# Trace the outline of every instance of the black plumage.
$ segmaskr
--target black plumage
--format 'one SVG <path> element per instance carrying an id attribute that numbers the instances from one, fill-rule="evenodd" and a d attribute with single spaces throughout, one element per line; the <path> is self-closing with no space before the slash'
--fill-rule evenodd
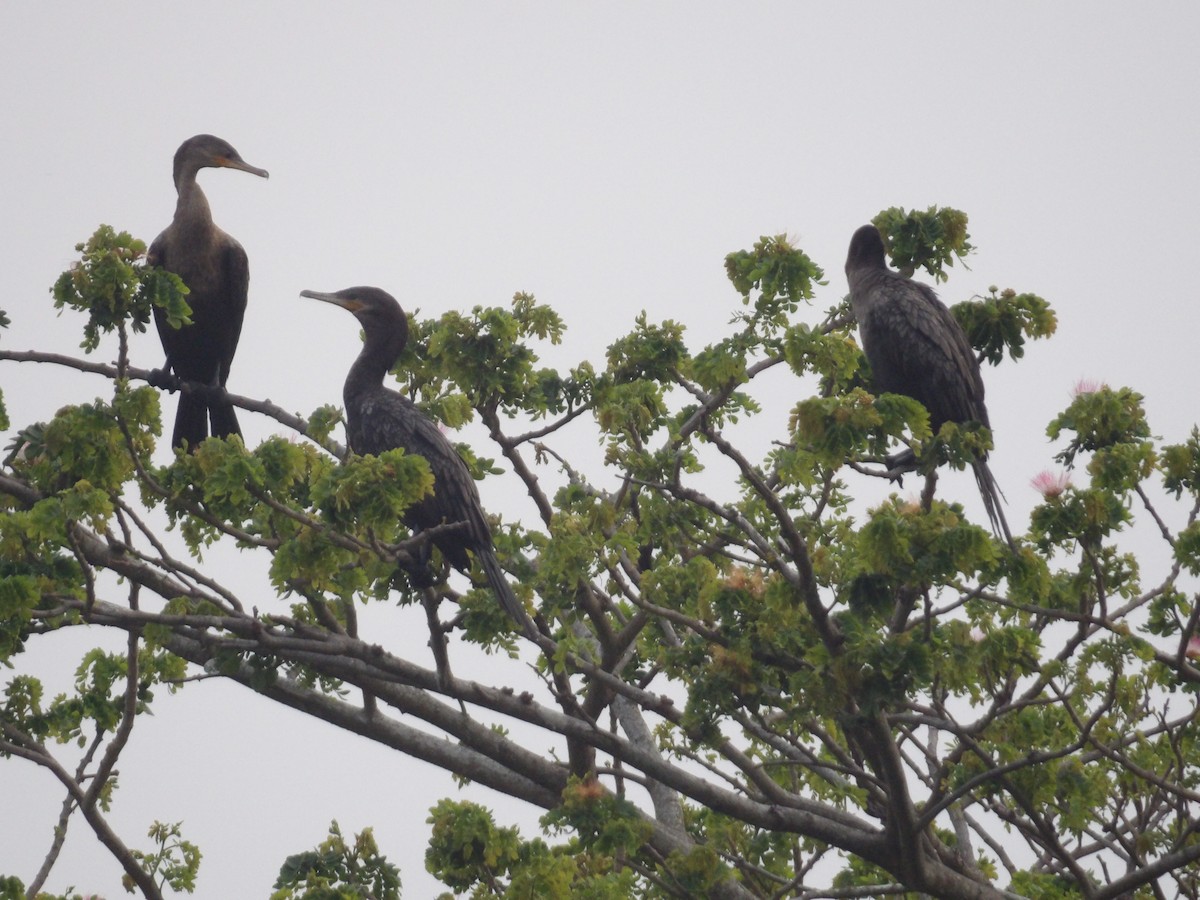
<path id="1" fill-rule="evenodd" d="M 443 524 L 461 523 L 462 529 L 436 537 L 433 541 L 447 561 L 459 571 L 467 571 L 473 554 L 504 609 L 529 637 L 536 639 L 537 632 L 519 599 L 515 596 L 493 551 L 491 531 L 483 512 L 475 482 L 463 460 L 435 423 L 425 416 L 410 399 L 382 384 L 409 339 L 407 317 L 397 301 L 385 291 L 371 287 L 352 287 L 331 294 L 305 290 L 300 295 L 334 304 L 353 313 L 364 329 L 365 345 L 346 377 L 343 394 L 350 448 L 357 454 L 377 454 L 396 447 L 425 458 L 434 478 L 433 492 L 405 512 L 405 524 L 416 532 Z M 412 572 L 419 584 L 425 573 Z"/>
<path id="2" fill-rule="evenodd" d="M 990 429 L 979 363 L 962 328 L 931 288 L 888 269 L 882 236 L 874 224 L 858 228 L 851 241 L 846 266 L 851 302 L 865 354 L 871 367 L 873 390 L 906 395 L 921 402 L 929 412 L 931 428 L 936 433 L 945 422 L 960 424 L 976 422 Z M 988 516 L 996 534 L 1013 544 L 1001 507 L 1003 497 L 987 465 L 985 452 L 973 461 L 973 469 Z"/>
<path id="3" fill-rule="evenodd" d="M 190 291 L 186 299 L 192 311 L 192 323 L 176 330 L 170 326 L 162 309 L 154 308 L 156 325 L 166 354 L 165 371 L 173 372 L 179 379 L 201 383 L 211 388 L 224 388 L 240 336 L 247 300 L 249 273 L 247 254 L 238 242 L 214 224 L 208 202 L 196 181 L 198 171 L 205 167 L 227 167 L 268 178 L 268 171 L 248 165 L 230 144 L 212 135 L 196 135 L 183 143 L 174 156 L 174 178 L 178 199 L 173 221 L 152 243 L 147 260 L 178 275 Z M 222 437 L 241 434 L 233 406 L 209 392 L 191 391 L 180 394 L 171 445 L 193 449 L 208 436 L 210 419 L 212 435 Z"/>

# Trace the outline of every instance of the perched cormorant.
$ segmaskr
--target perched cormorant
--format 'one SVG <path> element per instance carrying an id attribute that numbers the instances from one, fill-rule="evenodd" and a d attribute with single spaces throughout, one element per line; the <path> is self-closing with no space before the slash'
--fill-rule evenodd
<path id="1" fill-rule="evenodd" d="M 886 267 L 884 242 L 877 227 L 869 224 L 858 229 L 851 240 L 846 266 L 852 308 L 857 322 L 865 355 L 871 367 L 874 391 L 906 395 L 921 402 L 929 412 L 931 428 L 935 434 L 945 422 L 961 423 L 976 422 L 990 429 L 979 363 L 961 326 L 930 287 L 902 276 Z M 1001 509 L 1002 495 L 988 467 L 984 452 L 972 464 L 983 501 L 994 531 L 1011 545 L 1013 541 Z"/>
<path id="2" fill-rule="evenodd" d="M 300 296 L 332 303 L 355 314 L 365 333 L 364 347 L 348 373 L 343 390 L 349 445 L 356 454 L 377 454 L 396 447 L 426 459 L 434 478 L 433 492 L 406 512 L 404 521 L 414 532 L 443 524 L 463 523 L 463 529 L 435 538 L 433 542 L 452 566 L 465 573 L 470 567 L 468 551 L 475 556 L 501 605 L 529 638 L 539 637 L 521 602 L 513 592 L 493 551 L 491 531 L 482 510 L 475 482 L 461 457 L 435 424 L 421 412 L 411 400 L 382 383 L 408 341 L 408 319 L 397 301 L 383 290 L 372 287 L 352 287 L 333 293 L 304 290 Z"/>
<path id="3" fill-rule="evenodd" d="M 167 357 L 163 369 L 183 380 L 199 382 L 210 387 L 224 389 L 240 335 L 247 299 L 249 273 L 247 255 L 239 243 L 214 224 L 207 199 L 195 180 L 200 169 L 206 167 L 228 167 L 268 178 L 268 171 L 248 165 L 229 143 L 212 135 L 203 134 L 187 139 L 175 153 L 173 174 L 178 197 L 173 222 L 152 242 L 147 261 L 177 274 L 187 286 L 192 323 L 176 330 L 169 325 L 161 308 L 154 308 L 155 322 Z M 241 435 L 233 405 L 195 390 L 180 395 L 171 445 L 193 449 L 209 434 L 209 417 L 213 436 Z"/>

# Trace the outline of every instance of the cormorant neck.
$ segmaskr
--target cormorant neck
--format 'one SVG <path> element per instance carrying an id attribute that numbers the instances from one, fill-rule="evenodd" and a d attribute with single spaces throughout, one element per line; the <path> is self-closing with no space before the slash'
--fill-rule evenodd
<path id="1" fill-rule="evenodd" d="M 183 152 L 182 146 L 173 161 L 173 178 L 177 191 L 182 193 L 185 184 L 194 184 L 199 170 L 201 166 L 196 164 L 194 154 L 188 154 Z"/>
<path id="2" fill-rule="evenodd" d="M 178 197 L 174 218 L 177 223 L 211 227 L 213 223 L 210 206 L 204 193 L 196 181 L 196 171 L 192 170 L 184 173 L 183 177 L 177 180 Z"/>
<path id="3" fill-rule="evenodd" d="M 373 330 L 367 330 L 363 349 L 349 371 L 344 388 L 344 398 L 349 406 L 352 398 L 360 396 L 367 392 L 382 388 L 384 379 L 396 362 L 406 343 L 406 335 L 401 333 L 383 333 Z"/>
<path id="4" fill-rule="evenodd" d="M 885 263 L 877 265 L 869 262 L 854 266 L 846 265 L 847 282 L 853 294 L 859 286 L 868 284 L 877 281 L 889 271 Z"/>
<path id="5" fill-rule="evenodd" d="M 848 279 L 853 283 L 857 276 L 871 272 L 887 271 L 884 243 L 878 230 L 871 224 L 857 230 L 851 241 L 845 268 Z"/>

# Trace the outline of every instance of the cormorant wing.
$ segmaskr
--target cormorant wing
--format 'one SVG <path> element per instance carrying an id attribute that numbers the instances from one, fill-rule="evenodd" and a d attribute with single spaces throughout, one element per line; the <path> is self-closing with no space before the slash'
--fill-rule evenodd
<path id="1" fill-rule="evenodd" d="M 249 268 L 247 254 L 238 241 L 227 235 L 223 235 L 224 243 L 221 255 L 222 283 L 225 287 L 226 297 L 223 306 L 225 321 L 219 331 L 220 345 L 218 349 L 220 364 L 218 375 L 220 385 L 225 386 L 239 341 L 248 300 Z"/>
<path id="2" fill-rule="evenodd" d="M 173 371 L 172 349 L 174 340 L 178 337 L 178 330 L 171 327 L 167 322 L 165 314 L 162 309 L 156 306 L 153 311 L 156 328 L 166 355 L 166 361 L 163 367 L 164 371 L 169 372 Z M 147 264 L 171 271 L 167 252 L 168 246 L 167 231 L 163 230 L 153 241 L 147 253 Z"/>
<path id="3" fill-rule="evenodd" d="M 359 454 L 375 454 L 398 447 L 425 458 L 435 479 L 433 493 L 409 509 L 405 517 L 407 524 L 417 530 L 448 523 L 465 522 L 465 532 L 437 541 L 438 546 L 454 567 L 466 570 L 470 565 L 465 549 L 471 545 L 488 547 L 491 540 L 490 529 L 483 515 L 474 480 L 459 454 L 435 423 L 425 416 L 412 401 L 396 392 L 384 389 L 373 393 L 362 401 L 357 422 L 349 435 L 351 446 Z"/>
<path id="4" fill-rule="evenodd" d="M 961 328 L 950 312 L 929 287 L 890 272 L 871 289 L 878 293 L 865 321 L 858 323 L 871 366 L 876 391 L 904 394 L 919 400 L 928 409 L 934 431 L 945 421 L 962 422 L 977 421 L 988 427 L 983 385 L 977 360 Z"/>

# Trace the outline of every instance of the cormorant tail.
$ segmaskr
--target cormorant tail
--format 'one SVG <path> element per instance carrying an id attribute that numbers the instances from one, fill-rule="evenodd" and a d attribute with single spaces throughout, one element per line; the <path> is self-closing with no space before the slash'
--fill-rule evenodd
<path id="1" fill-rule="evenodd" d="M 181 392 L 178 403 L 172 442 L 172 447 L 180 447 L 186 440 L 189 452 L 193 452 L 208 435 L 208 403 L 198 392 Z"/>
<path id="2" fill-rule="evenodd" d="M 221 438 L 226 438 L 232 435 L 241 436 L 240 426 L 236 417 L 234 405 L 226 401 L 211 400 L 208 405 L 209 413 L 211 419 L 212 435 Z"/>
<path id="3" fill-rule="evenodd" d="M 516 596 L 494 553 L 490 547 L 476 548 L 475 554 L 492 589 L 504 610 L 520 627 L 524 634 L 532 640 L 538 640 L 541 636 L 521 601 Z"/>
<path id="4" fill-rule="evenodd" d="M 997 538 L 1005 540 L 1015 553 L 1017 548 L 1003 513 L 1002 506 L 1006 501 L 985 460 L 976 459 L 972 465 L 981 496 L 994 533 Z"/>

